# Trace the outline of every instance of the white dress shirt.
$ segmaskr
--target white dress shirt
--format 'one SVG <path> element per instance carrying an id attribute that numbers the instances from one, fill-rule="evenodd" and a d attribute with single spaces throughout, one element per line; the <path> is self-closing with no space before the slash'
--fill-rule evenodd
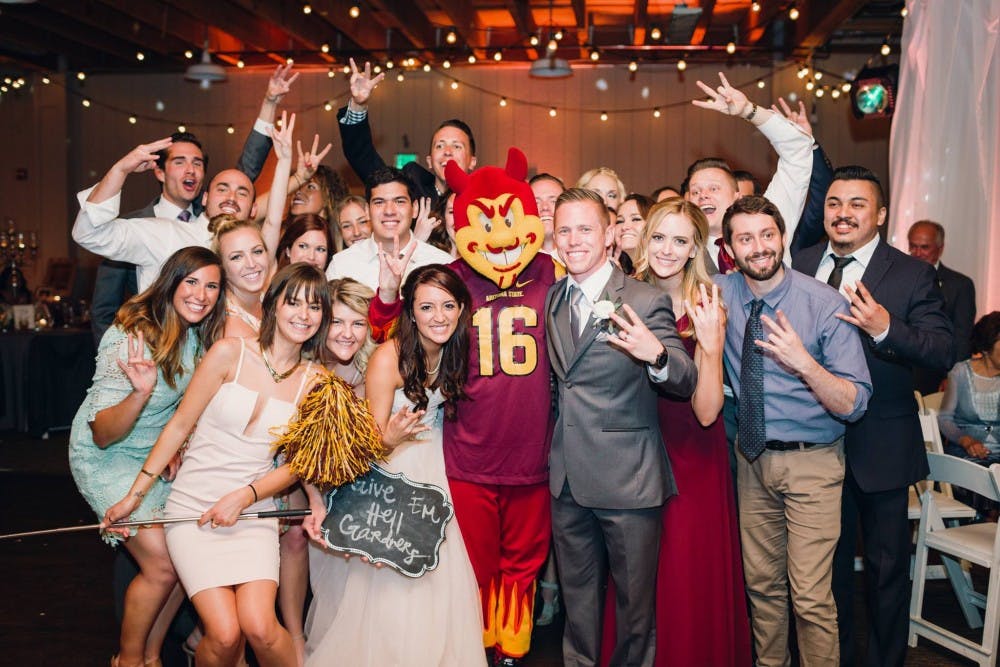
<path id="1" fill-rule="evenodd" d="M 186 210 L 190 213 L 190 217 L 188 223 L 193 222 L 196 218 L 190 205 L 185 208 L 180 208 L 161 195 L 153 207 L 154 217 L 171 220 L 177 220 L 182 211 Z"/>
<path id="2" fill-rule="evenodd" d="M 156 279 L 164 262 L 177 250 L 190 246 L 211 247 L 212 235 L 208 230 L 208 219 L 204 213 L 188 222 L 179 221 L 175 215 L 173 219 L 150 218 L 119 219 L 120 193 L 100 203 L 91 203 L 86 201 L 93 188 L 77 193 L 81 208 L 72 230 L 73 239 L 85 249 L 106 258 L 136 264 L 138 288 L 141 293 Z"/>
<path id="3" fill-rule="evenodd" d="M 843 267 L 841 283 L 839 288 L 840 292 L 845 298 L 849 298 L 844 288 L 849 285 L 856 290 L 856 283 L 861 280 L 871 260 L 879 241 L 878 234 L 873 239 L 849 255 L 855 259 Z M 834 252 L 829 241 L 817 269 L 815 278 L 826 284 L 834 268 L 834 262 L 831 256 Z M 876 344 L 880 342 L 888 335 L 888 327 L 884 332 L 872 338 Z"/>
<path id="4" fill-rule="evenodd" d="M 379 268 L 378 254 L 381 249 L 373 236 L 366 239 L 356 242 L 349 247 L 333 255 L 326 271 L 327 279 L 349 277 L 377 291 Z M 411 243 L 416 242 L 417 246 L 412 255 L 402 278 L 404 282 L 413 269 L 430 264 L 437 263 L 447 265 L 453 262 L 454 258 L 447 253 L 418 239 L 411 235 Z"/>

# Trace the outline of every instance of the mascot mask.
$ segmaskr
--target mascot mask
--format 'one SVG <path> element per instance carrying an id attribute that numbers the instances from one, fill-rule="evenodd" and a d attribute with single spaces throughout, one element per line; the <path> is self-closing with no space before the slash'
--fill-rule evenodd
<path id="1" fill-rule="evenodd" d="M 445 174 L 448 185 L 456 194 L 454 205 L 455 240 L 458 253 L 474 270 L 503 289 L 509 288 L 538 252 L 544 239 L 544 229 L 539 217 L 534 195 L 526 181 L 527 171 L 527 159 L 521 151 L 512 147 L 509 151 L 505 169 L 489 166 L 467 174 L 452 160 L 446 165 Z"/>

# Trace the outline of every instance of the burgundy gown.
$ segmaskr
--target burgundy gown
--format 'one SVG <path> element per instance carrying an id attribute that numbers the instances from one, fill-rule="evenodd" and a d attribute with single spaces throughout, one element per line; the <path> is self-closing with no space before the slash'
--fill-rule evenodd
<path id="1" fill-rule="evenodd" d="M 751 648 L 734 493 L 726 436 L 721 415 L 709 428 L 702 427 L 694 414 L 690 400 L 680 401 L 660 397 L 658 403 L 659 423 L 679 493 L 665 504 L 657 577 L 656 624 L 656 665 L 664 667 L 743 667 L 751 664 Z M 609 582 L 602 647 L 602 664 L 607 665 L 615 643 L 614 582 Z M 695 345 L 691 338 L 684 338 L 683 343 L 692 357 Z M 686 316 L 677 322 L 678 331 L 687 327 Z"/>

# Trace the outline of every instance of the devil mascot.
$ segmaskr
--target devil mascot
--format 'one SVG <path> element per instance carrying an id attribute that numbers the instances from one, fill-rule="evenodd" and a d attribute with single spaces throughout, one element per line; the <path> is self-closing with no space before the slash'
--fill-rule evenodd
<path id="1" fill-rule="evenodd" d="M 555 281 L 555 265 L 550 255 L 539 255 L 544 233 L 533 194 L 527 183 L 527 161 L 521 150 L 510 148 L 505 169 L 485 166 L 468 175 L 452 161 L 445 167 L 448 186 L 457 194 L 454 203 L 455 241 L 460 258 L 450 265 L 466 284 L 472 296 L 473 309 L 468 378 L 465 385 L 466 398 L 459 403 L 456 421 L 444 421 L 443 443 L 446 468 L 455 510 L 478 582 L 484 618 L 484 646 L 494 649 L 496 665 L 515 665 L 530 649 L 536 577 L 547 556 L 551 529 L 547 462 L 552 431 L 550 367 L 546 354 L 544 303 L 547 291 Z M 399 313 L 399 301 L 388 305 L 375 297 L 371 313 L 373 328 L 380 329 Z"/>

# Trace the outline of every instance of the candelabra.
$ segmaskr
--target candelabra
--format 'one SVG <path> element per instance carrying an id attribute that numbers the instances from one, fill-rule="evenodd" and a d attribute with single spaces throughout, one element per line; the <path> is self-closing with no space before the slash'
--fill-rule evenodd
<path id="1" fill-rule="evenodd" d="M 26 232 L 17 230 L 13 218 L 7 218 L 5 228 L 0 230 L 0 261 L 5 267 L 0 275 L 0 292 L 6 301 L 13 304 L 30 303 L 31 299 L 31 294 L 26 285 L 24 275 L 21 269 L 26 263 L 37 258 L 38 250 L 37 234 L 33 231 Z"/>

